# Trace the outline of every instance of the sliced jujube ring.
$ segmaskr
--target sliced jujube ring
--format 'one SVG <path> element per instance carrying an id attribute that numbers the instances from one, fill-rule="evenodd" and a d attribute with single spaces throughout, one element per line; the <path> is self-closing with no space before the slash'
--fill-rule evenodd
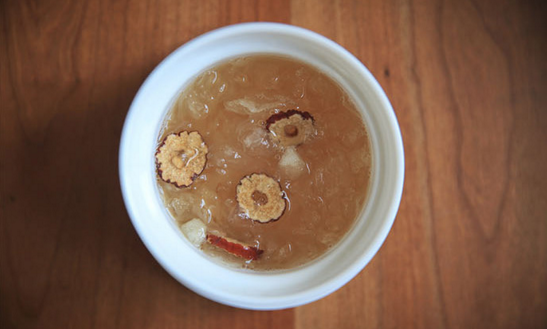
<path id="1" fill-rule="evenodd" d="M 155 157 L 158 176 L 167 183 L 171 183 L 178 187 L 185 187 L 190 186 L 203 170 L 205 166 L 207 159 L 208 148 L 199 132 L 192 132 L 182 131 L 179 133 L 174 133 L 167 136 L 162 142 L 158 148 Z"/>
<path id="2" fill-rule="evenodd" d="M 285 210 L 286 204 L 283 193 L 278 182 L 267 175 L 263 174 L 251 174 L 253 175 L 243 177 L 237 187 L 237 200 L 240 207 L 245 213 L 247 217 L 259 222 L 264 223 L 279 219 Z"/>
<path id="3" fill-rule="evenodd" d="M 284 147 L 297 146 L 305 142 L 315 135 L 314 119 L 310 113 L 296 110 L 289 110 L 287 111 L 274 114 L 267 119 L 266 124 L 266 128 L 270 133 L 273 139 Z"/>

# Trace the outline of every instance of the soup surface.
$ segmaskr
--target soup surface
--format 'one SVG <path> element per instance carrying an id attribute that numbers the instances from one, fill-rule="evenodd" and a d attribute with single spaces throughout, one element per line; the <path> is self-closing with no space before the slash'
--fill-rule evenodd
<path id="1" fill-rule="evenodd" d="M 194 218 L 201 220 L 207 239 L 202 235 L 191 240 L 210 257 L 235 267 L 259 270 L 272 270 L 293 268 L 319 257 L 336 244 L 349 230 L 362 209 L 367 192 L 371 167 L 371 158 L 368 136 L 360 115 L 346 93 L 330 78 L 313 67 L 290 58 L 268 55 L 253 55 L 224 62 L 204 72 L 185 88 L 167 115 L 157 143 L 160 148 L 166 136 L 183 131 L 199 133 L 207 147 L 206 162 L 202 172 L 194 175 L 192 183 L 187 187 L 177 187 L 158 178 L 159 189 L 164 203 L 180 227 Z M 240 204 L 242 196 L 238 194 L 238 186 L 243 178 L 254 174 L 269 177 L 279 184 L 281 203 L 284 208 L 280 218 L 278 209 L 266 223 L 249 218 L 250 213 Z M 300 145 L 285 145 L 270 131 L 276 118 L 297 118 L 311 128 Z M 257 192 L 252 197 L 256 204 L 275 201 Z M 254 255 L 250 257 L 237 256 L 238 242 Z M 223 247 L 216 242 L 226 239 Z M 285 129 L 286 134 L 294 133 Z"/>

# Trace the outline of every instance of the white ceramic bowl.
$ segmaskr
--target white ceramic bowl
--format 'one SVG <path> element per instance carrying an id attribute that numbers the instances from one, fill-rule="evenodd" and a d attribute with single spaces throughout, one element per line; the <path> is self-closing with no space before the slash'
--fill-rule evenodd
<path id="1" fill-rule="evenodd" d="M 360 272 L 376 253 L 385 239 L 393 223 L 401 198 L 404 173 L 404 158 L 402 141 L 396 117 L 385 93 L 370 72 L 351 54 L 333 41 L 305 29 L 287 25 L 270 23 L 247 23 L 222 28 L 203 35 L 178 48 L 156 67 L 139 90 L 131 106 L 124 125 L 120 148 L 119 163 L 121 186 L 127 210 L 135 228 L 147 248 L 161 265 L 176 279 L 194 292 L 217 302 L 246 309 L 267 310 L 288 308 L 305 304 L 326 296 L 344 285 Z M 342 241 L 323 257 L 306 266 L 284 272 L 264 273 L 245 272 L 224 267 L 210 260 L 186 241 L 171 219 L 159 196 L 155 175 L 154 153 L 162 119 L 183 87 L 202 71 L 226 59 L 253 53 L 271 53 L 287 55 L 312 64 L 335 79 L 351 96 L 360 110 L 370 134 L 373 156 L 373 168 L 368 196 L 365 207 L 355 225 Z"/>

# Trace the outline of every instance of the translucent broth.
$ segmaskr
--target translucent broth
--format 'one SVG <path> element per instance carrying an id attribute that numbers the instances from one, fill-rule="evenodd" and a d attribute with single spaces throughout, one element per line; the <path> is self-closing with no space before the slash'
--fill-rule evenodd
<path id="1" fill-rule="evenodd" d="M 184 130 L 200 132 L 209 148 L 208 161 L 203 172 L 189 188 L 177 188 L 158 179 L 163 201 L 175 220 L 181 224 L 193 218 L 200 218 L 211 232 L 258 247 L 265 251 L 259 259 L 248 262 L 204 242 L 201 249 L 207 254 L 229 265 L 257 270 L 270 270 L 294 268 L 320 256 L 337 243 L 349 230 L 362 209 L 368 188 L 371 166 L 370 146 L 367 133 L 361 117 L 348 95 L 330 78 L 313 67 L 290 58 L 268 55 L 254 55 L 224 62 L 202 73 L 183 91 L 166 117 L 158 143 L 168 134 Z M 297 147 L 297 152 L 306 164 L 306 170 L 295 179 L 278 166 L 284 149 L 271 140 L 265 127 L 265 121 L 272 114 L 290 109 L 307 111 L 315 118 L 316 137 Z M 239 208 L 236 199 L 236 187 L 241 178 L 252 173 L 264 173 L 279 181 L 282 189 L 286 194 L 287 206 L 283 216 L 277 221 L 265 224 L 249 220 Z M 242 104 L 259 111 L 251 114 Z"/>

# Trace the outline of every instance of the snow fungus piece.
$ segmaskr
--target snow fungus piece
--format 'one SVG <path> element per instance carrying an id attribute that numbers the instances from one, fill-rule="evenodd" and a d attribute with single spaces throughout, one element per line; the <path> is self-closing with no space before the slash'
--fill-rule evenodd
<path id="1" fill-rule="evenodd" d="M 289 178 L 294 179 L 299 177 L 306 169 L 306 164 L 299 155 L 295 148 L 296 147 L 289 147 L 285 149 L 285 150 L 279 162 L 279 165 L 283 173 L 287 175 Z"/>
<path id="2" fill-rule="evenodd" d="M 206 226 L 199 218 L 195 218 L 181 225 L 181 230 L 191 244 L 192 243 L 195 247 L 199 247 L 205 241 L 206 237 Z"/>
<path id="3" fill-rule="evenodd" d="M 283 197 L 283 193 L 278 182 L 272 178 L 264 174 L 254 174 L 242 178 L 237 188 L 237 200 L 241 208 L 250 219 L 263 223 L 279 219 L 285 210 L 286 204 Z"/>
<path id="4" fill-rule="evenodd" d="M 314 120 L 310 113 L 296 110 L 287 110 L 289 111 L 276 113 L 268 118 L 266 122 L 267 123 L 266 128 L 271 134 L 274 140 L 275 140 L 283 146 L 287 147 L 292 146 L 297 146 L 303 143 L 315 134 Z"/>
<path id="5" fill-rule="evenodd" d="M 183 131 L 179 133 L 174 133 L 167 136 L 160 145 L 156 153 L 156 166 L 159 177 L 166 182 L 171 183 L 178 187 L 186 187 L 192 184 L 195 179 L 199 176 L 205 167 L 207 159 L 208 148 L 199 132 L 191 132 Z"/>
<path id="6" fill-rule="evenodd" d="M 241 98 L 243 99 L 238 99 L 225 102 L 224 106 L 226 110 L 236 113 L 241 114 L 253 114 L 262 112 L 266 110 L 272 109 L 284 105 L 280 102 L 272 102 L 261 104 L 250 99 L 246 98 Z"/>

